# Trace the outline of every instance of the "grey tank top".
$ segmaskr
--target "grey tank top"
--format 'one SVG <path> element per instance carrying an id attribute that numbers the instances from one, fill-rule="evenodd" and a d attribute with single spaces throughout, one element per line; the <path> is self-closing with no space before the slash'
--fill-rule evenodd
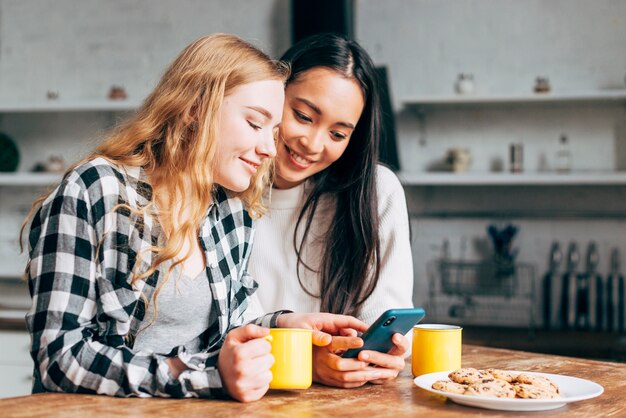
<path id="1" fill-rule="evenodd" d="M 156 300 L 157 306 L 156 320 L 152 323 L 154 316 L 154 300 L 150 300 L 148 308 L 140 327 L 141 331 L 137 334 L 133 348 L 134 351 L 145 351 L 163 354 L 169 353 L 176 346 L 184 345 L 191 353 L 200 352 L 200 339 L 196 337 L 206 330 L 216 318 L 213 318 L 211 313 L 212 297 L 206 270 L 202 271 L 195 279 L 180 274 L 180 270 L 175 269 L 170 276 L 169 280 L 163 285 Z"/>

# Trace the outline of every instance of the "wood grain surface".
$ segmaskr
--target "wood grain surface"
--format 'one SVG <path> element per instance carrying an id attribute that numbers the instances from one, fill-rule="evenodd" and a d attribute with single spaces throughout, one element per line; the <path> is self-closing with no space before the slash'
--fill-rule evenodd
<path id="1" fill-rule="evenodd" d="M 270 390 L 262 400 L 252 403 L 244 404 L 233 401 L 223 401 L 196 399 L 114 398 L 104 396 L 49 393 L 0 400 L 0 415 L 4 417 L 62 417 L 66 418 L 101 417 L 238 417 L 310 417 L 337 416 L 361 418 L 415 416 L 460 417 L 469 415 L 495 417 L 530 416 L 541 416 L 545 415 L 575 417 L 626 416 L 626 403 L 623 398 L 626 391 L 626 364 L 597 361 L 467 345 L 463 348 L 463 367 L 496 368 L 562 374 L 593 380 L 604 387 L 605 393 L 594 399 L 569 404 L 559 409 L 542 412 L 505 412 L 461 406 L 416 387 L 413 383 L 409 363 L 396 381 L 383 385 L 369 385 L 356 389 L 337 389 L 314 384 L 310 389 L 301 391 L 286 391 Z"/>

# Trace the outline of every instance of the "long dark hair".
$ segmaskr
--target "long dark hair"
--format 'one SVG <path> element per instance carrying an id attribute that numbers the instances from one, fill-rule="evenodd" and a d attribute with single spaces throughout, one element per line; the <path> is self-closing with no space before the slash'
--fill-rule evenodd
<path id="1" fill-rule="evenodd" d="M 356 42 L 336 34 L 324 33 L 311 36 L 292 46 L 281 58 L 291 66 L 292 71 L 286 86 L 297 80 L 304 72 L 317 67 L 325 67 L 336 71 L 344 77 L 355 80 L 362 90 L 365 100 L 364 109 L 343 155 L 330 166 L 312 177 L 312 188 L 298 217 L 293 240 L 298 259 L 298 278 L 301 286 L 308 295 L 321 298 L 321 311 L 354 315 L 358 315 L 364 302 L 372 293 L 377 285 L 380 269 L 379 221 L 377 211 L 376 168 L 378 160 L 378 146 L 382 133 L 382 118 L 378 78 L 374 64 L 365 50 Z M 302 251 L 320 200 L 325 195 L 336 200 L 336 208 L 328 230 L 322 231 L 325 244 L 319 270 L 307 265 L 302 258 Z M 320 274 L 320 295 L 315 295 L 303 285 L 300 275 L 300 265 Z M 301 227 L 305 227 L 301 242 L 297 242 L 297 233 Z"/>

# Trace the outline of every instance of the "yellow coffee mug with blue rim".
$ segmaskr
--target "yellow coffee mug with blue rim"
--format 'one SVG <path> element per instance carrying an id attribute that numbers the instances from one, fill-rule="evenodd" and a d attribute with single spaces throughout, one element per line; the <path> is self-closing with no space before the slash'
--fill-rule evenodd
<path id="1" fill-rule="evenodd" d="M 272 345 L 271 353 L 274 358 L 274 363 L 271 368 L 273 377 L 270 383 L 270 388 L 275 389 L 305 389 L 310 387 L 312 383 L 312 330 L 307 329 L 271 328 L 270 335 L 266 338 Z"/>

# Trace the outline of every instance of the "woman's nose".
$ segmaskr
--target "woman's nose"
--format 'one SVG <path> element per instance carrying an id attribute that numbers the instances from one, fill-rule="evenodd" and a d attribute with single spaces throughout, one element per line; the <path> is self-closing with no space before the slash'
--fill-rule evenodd
<path id="1" fill-rule="evenodd" d="M 323 149 L 324 144 L 323 143 L 323 132 L 316 130 L 317 131 L 312 131 L 305 135 L 300 138 L 300 142 L 301 144 L 309 154 L 315 154 L 320 153 Z"/>
<path id="2" fill-rule="evenodd" d="M 265 135 L 263 139 L 256 148 L 256 152 L 260 155 L 266 158 L 274 158 L 277 152 L 275 142 L 275 136 L 273 131 L 270 131 L 269 134 Z"/>

